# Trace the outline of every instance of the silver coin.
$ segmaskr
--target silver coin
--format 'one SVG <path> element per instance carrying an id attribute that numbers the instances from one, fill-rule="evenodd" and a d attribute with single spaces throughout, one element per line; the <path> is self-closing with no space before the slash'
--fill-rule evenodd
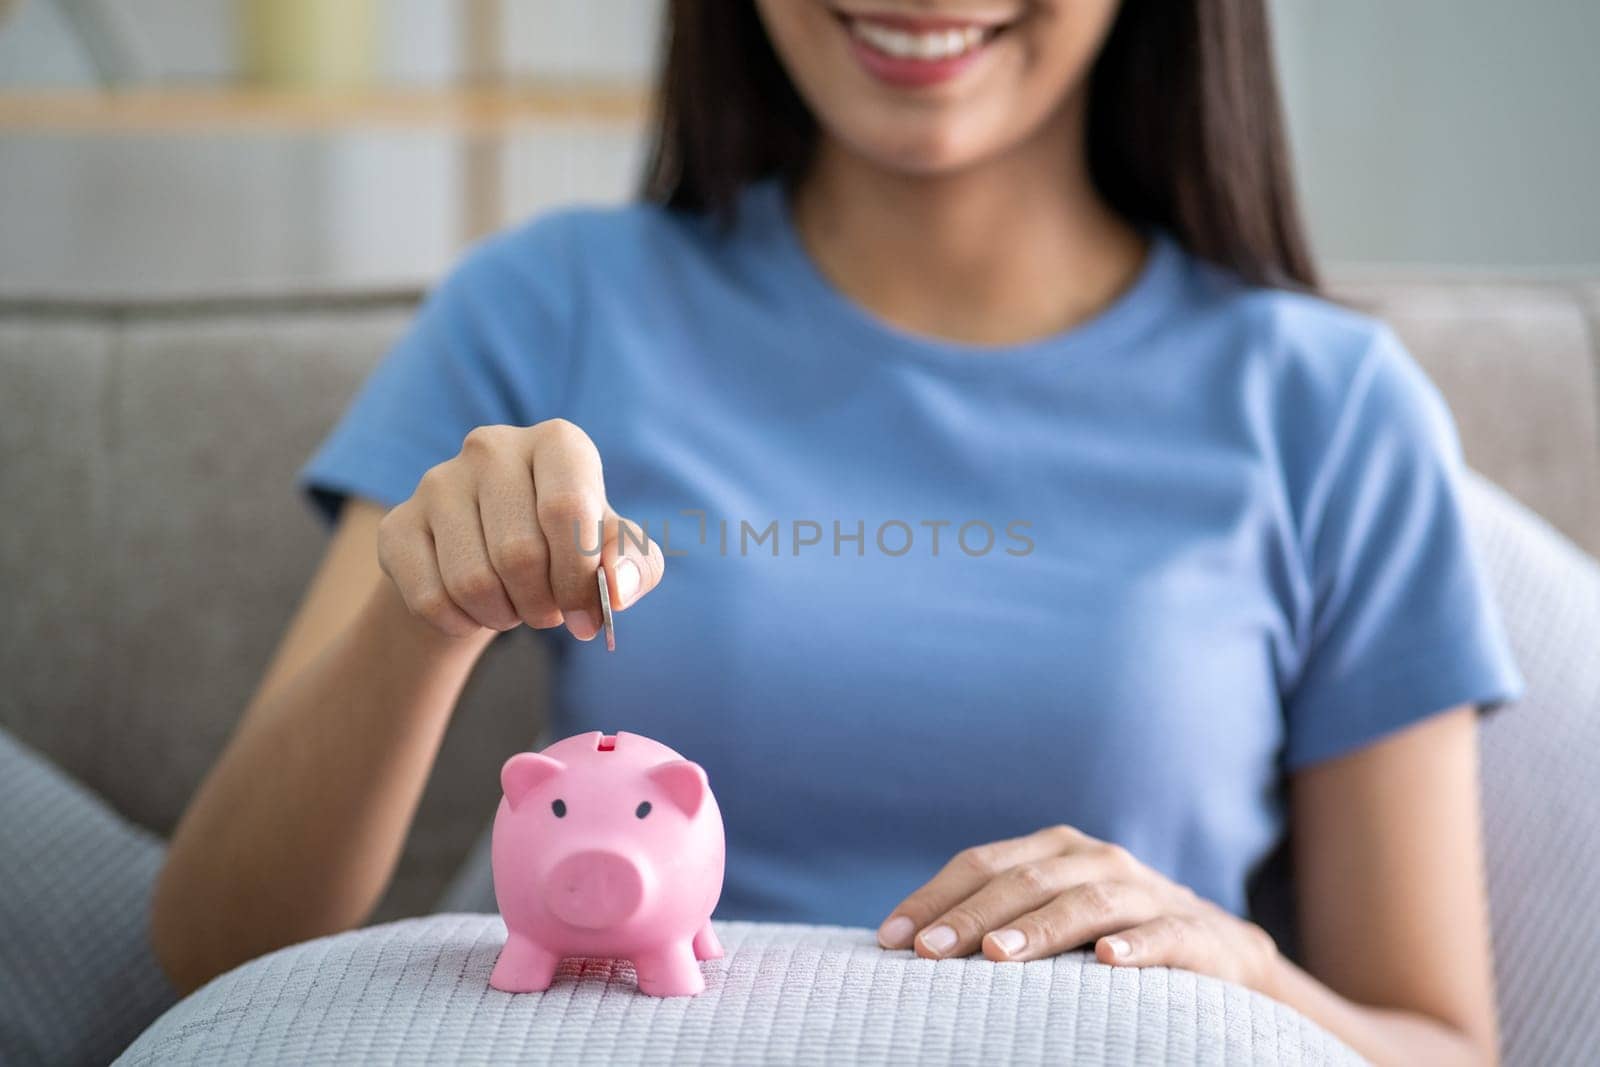
<path id="1" fill-rule="evenodd" d="M 608 652 L 615 650 L 615 636 L 614 619 L 606 570 L 603 565 L 597 571 L 597 579 L 602 618 L 602 626 L 604 634 L 606 648 Z"/>

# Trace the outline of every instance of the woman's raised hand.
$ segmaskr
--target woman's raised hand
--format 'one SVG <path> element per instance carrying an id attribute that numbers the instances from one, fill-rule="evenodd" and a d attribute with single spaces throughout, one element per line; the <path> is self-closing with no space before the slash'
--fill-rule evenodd
<path id="1" fill-rule="evenodd" d="M 960 957 L 978 951 L 993 961 L 1032 961 L 1091 944 L 1099 961 L 1114 965 L 1179 967 L 1265 991 L 1275 971 L 1277 948 L 1262 928 L 1239 918 L 1143 865 L 1125 850 L 1063 825 L 1022 837 L 970 848 L 958 854 L 929 882 L 905 899 L 882 925 L 877 936 L 884 948 L 911 948 L 926 958 Z"/>
<path id="2" fill-rule="evenodd" d="M 378 560 L 411 612 L 446 634 L 464 637 L 485 627 L 503 632 L 522 624 L 545 629 L 564 624 L 576 638 L 589 641 L 599 630 L 601 616 L 595 571 L 606 565 L 613 610 L 625 608 L 656 586 L 665 568 L 662 550 L 635 524 L 620 518 L 607 502 L 599 453 L 588 435 L 569 421 L 554 419 L 528 427 L 483 426 L 469 432 L 458 455 L 426 471 L 412 496 L 385 514 L 378 531 Z"/>

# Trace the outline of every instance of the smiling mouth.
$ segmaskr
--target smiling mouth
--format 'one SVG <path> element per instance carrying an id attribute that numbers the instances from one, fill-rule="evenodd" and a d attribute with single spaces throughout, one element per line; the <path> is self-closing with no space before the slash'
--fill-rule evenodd
<path id="1" fill-rule="evenodd" d="M 954 18 L 935 18 L 841 12 L 835 11 L 836 15 L 857 44 L 886 59 L 901 63 L 941 64 L 974 55 L 1006 29 L 1006 24 Z"/>

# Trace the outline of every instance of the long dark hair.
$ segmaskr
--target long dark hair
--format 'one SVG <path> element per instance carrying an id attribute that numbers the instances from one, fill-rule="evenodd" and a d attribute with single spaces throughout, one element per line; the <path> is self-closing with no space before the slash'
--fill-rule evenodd
<path id="1" fill-rule="evenodd" d="M 1254 284 L 1316 289 L 1317 278 L 1297 208 L 1274 68 L 1265 0 L 1125 0 L 1090 73 L 1086 155 L 1095 185 L 1112 208 L 1132 223 L 1160 227 L 1196 255 L 1231 269 Z M 765 176 L 797 177 L 810 159 L 818 128 L 772 48 L 751 0 L 670 0 L 655 110 L 653 145 L 643 184 L 643 197 L 677 210 L 728 214 L 742 185 Z"/>

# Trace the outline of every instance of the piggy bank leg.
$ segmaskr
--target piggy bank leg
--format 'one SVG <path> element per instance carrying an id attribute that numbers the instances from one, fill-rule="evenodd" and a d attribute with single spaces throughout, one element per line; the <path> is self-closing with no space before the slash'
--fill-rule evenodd
<path id="1" fill-rule="evenodd" d="M 501 952 L 490 978 L 490 986 L 503 992 L 514 993 L 542 991 L 548 988 L 560 961 L 559 957 L 523 937 L 511 933 Z"/>
<path id="2" fill-rule="evenodd" d="M 710 960 L 723 958 L 724 952 L 721 944 L 711 925 L 708 921 L 694 937 L 692 945 L 695 957 L 699 960 Z"/>
<path id="3" fill-rule="evenodd" d="M 640 991 L 649 995 L 663 997 L 696 995 L 705 989 L 704 978 L 690 941 L 686 940 L 673 943 L 652 953 L 640 955 L 633 960 Z"/>

